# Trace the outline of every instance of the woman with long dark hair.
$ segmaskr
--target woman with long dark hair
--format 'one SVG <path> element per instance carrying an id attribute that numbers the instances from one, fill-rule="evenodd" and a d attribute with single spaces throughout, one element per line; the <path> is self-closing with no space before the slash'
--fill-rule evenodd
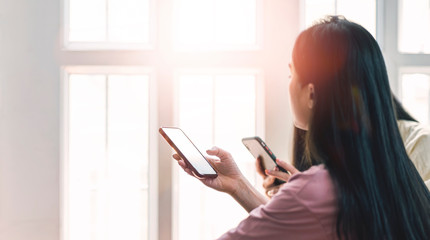
<path id="1" fill-rule="evenodd" d="M 429 149 L 430 145 L 430 127 L 420 123 L 410 115 L 397 98 L 393 94 L 393 103 L 399 129 L 401 137 L 408 155 L 425 183 L 428 189 L 430 189 L 430 153 Z M 298 171 L 305 171 L 315 165 L 322 164 L 315 159 L 305 157 L 305 143 L 307 131 L 296 127 L 294 127 L 293 133 L 292 164 Z M 264 168 L 260 159 L 256 159 L 256 167 L 258 174 L 264 178 L 263 187 L 268 197 L 272 197 L 280 188 L 284 182 L 282 180 L 284 173 L 279 171 L 272 172 L 272 175 L 268 175 L 264 172 Z M 282 181 L 274 181 L 277 177 Z"/>
<path id="2" fill-rule="evenodd" d="M 291 65 L 290 98 L 296 126 L 307 131 L 305 142 L 305 157 L 322 163 L 303 172 L 282 161 L 277 162 L 290 172 L 292 177 L 286 176 L 287 182 L 273 198 L 269 201 L 250 185 L 238 169 L 231 155 L 227 152 L 216 147 L 207 151 L 208 155 L 216 155 L 220 160 L 209 159 L 218 173 L 218 177 L 213 179 L 200 179 L 205 185 L 230 194 L 250 213 L 249 217 L 240 223 L 238 227 L 223 235 L 221 239 L 421 239 L 427 239 L 430 234 L 430 193 L 407 154 L 400 135 L 393 107 L 388 78 L 382 54 L 374 38 L 361 26 L 338 17 L 332 17 L 302 32 L 298 37 L 295 43 Z M 190 174 L 190 170 L 178 156 L 174 155 L 181 167 Z"/>

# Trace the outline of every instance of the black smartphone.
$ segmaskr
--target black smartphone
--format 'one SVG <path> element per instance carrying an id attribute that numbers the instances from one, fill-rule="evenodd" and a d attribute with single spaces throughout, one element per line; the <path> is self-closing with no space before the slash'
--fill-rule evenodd
<path id="1" fill-rule="evenodd" d="M 161 127 L 159 130 L 160 133 L 169 144 L 176 152 L 186 163 L 196 177 L 201 178 L 214 178 L 218 176 L 215 170 L 208 161 L 192 142 L 185 134 L 180 128 L 170 127 Z"/>
<path id="2" fill-rule="evenodd" d="M 245 146 L 256 159 L 259 158 L 261 159 L 262 167 L 265 171 L 265 169 L 271 170 L 275 168 L 276 166 L 281 171 L 288 173 L 289 172 L 284 169 L 276 164 L 276 157 L 267 145 L 260 137 L 257 136 L 244 138 L 243 137 L 242 142 Z M 275 183 L 277 185 L 284 183 L 286 183 L 284 181 L 277 179 L 276 178 Z"/>

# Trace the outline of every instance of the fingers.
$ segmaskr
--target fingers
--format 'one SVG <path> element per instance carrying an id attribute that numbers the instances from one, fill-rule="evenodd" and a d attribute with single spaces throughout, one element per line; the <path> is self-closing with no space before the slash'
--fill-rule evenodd
<path id="1" fill-rule="evenodd" d="M 184 160 L 179 160 L 178 162 L 178 166 L 179 164 L 181 168 L 187 173 L 192 176 L 194 176 L 191 170 L 191 169 L 188 168 L 187 165 Z"/>
<path id="2" fill-rule="evenodd" d="M 188 168 L 186 163 L 178 154 L 174 154 L 172 155 L 175 160 L 177 160 L 179 166 L 188 174 L 192 176 L 194 176 L 191 170 L 191 169 Z"/>
<path id="3" fill-rule="evenodd" d="M 270 198 L 272 197 L 278 192 L 282 185 L 278 185 L 274 187 L 270 189 L 269 188 L 266 192 L 266 195 Z"/>
<path id="4" fill-rule="evenodd" d="M 276 159 L 276 161 L 277 165 L 278 165 L 286 170 L 292 174 L 290 175 L 292 175 L 299 172 L 294 166 L 286 162 L 279 159 Z"/>
<path id="5" fill-rule="evenodd" d="M 264 167 L 263 166 L 261 157 L 259 157 L 256 159 L 255 166 L 256 164 L 256 169 L 257 173 L 263 177 L 264 178 L 268 177 L 267 176 L 264 171 Z"/>
<path id="6" fill-rule="evenodd" d="M 268 176 L 264 179 L 263 184 L 263 188 L 268 189 L 272 187 L 273 187 L 273 185 L 275 181 L 276 178 L 272 176 Z"/>
<path id="7" fill-rule="evenodd" d="M 290 176 L 289 174 L 278 170 L 266 170 L 266 174 L 270 176 L 272 176 L 287 182 L 289 180 Z"/>
<path id="8" fill-rule="evenodd" d="M 209 155 L 213 155 L 218 157 L 222 160 L 221 161 L 226 158 L 232 158 L 230 153 L 222 149 L 215 146 L 213 148 L 206 151 Z"/>

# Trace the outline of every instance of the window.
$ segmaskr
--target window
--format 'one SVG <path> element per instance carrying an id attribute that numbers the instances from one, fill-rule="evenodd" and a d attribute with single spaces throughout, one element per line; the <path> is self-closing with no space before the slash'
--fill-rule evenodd
<path id="1" fill-rule="evenodd" d="M 428 81 L 429 73 L 428 69 L 430 60 L 430 3 L 426 0 L 415 0 L 411 1 L 399 0 L 395 1 L 369 0 L 363 1 L 341 0 L 326 0 L 322 1 L 314 0 L 302 0 L 302 11 L 305 17 L 301 16 L 305 27 L 309 26 L 317 19 L 323 16 L 331 14 L 338 14 L 343 15 L 349 20 L 355 21 L 363 26 L 376 37 L 380 45 L 384 55 L 390 80 L 390 84 L 394 92 L 400 99 L 407 110 L 422 123 L 429 124 L 429 113 L 430 103 Z"/>
<path id="2" fill-rule="evenodd" d="M 191 139 L 195 139 L 195 143 L 203 153 L 208 149 L 215 145 L 230 151 L 234 157 L 240 169 L 251 182 L 255 184 L 257 179 L 254 159 L 240 141 L 243 137 L 259 135 L 264 138 L 262 130 L 257 127 L 263 118 L 262 107 L 262 91 L 258 90 L 262 84 L 261 77 L 255 70 L 247 74 L 246 71 L 227 74 L 220 71 L 220 74 L 211 74 L 207 72 L 202 74 L 180 74 L 178 79 L 177 96 L 178 109 L 177 116 L 179 126 L 186 131 Z M 178 184 L 176 212 L 177 216 L 177 235 L 180 240 L 192 240 L 215 239 L 236 225 L 247 216 L 247 212 L 237 205 L 233 199 L 227 195 L 208 188 L 185 173 L 181 170 L 178 175 Z"/>
<path id="3" fill-rule="evenodd" d="M 401 98 L 404 105 L 414 118 L 415 118 L 420 122 L 425 124 L 430 125 L 430 73 L 429 69 L 420 69 L 402 68 L 401 71 L 401 85 Z"/>
<path id="4" fill-rule="evenodd" d="M 281 159 L 288 159 L 289 134 L 292 130 L 287 94 L 288 64 L 291 54 L 290 49 L 297 34 L 297 4 L 292 6 L 289 1 L 235 0 L 156 0 L 95 0 L 90 3 L 79 0 L 64 0 L 63 35 L 64 48 L 59 51 L 59 60 L 65 71 L 62 81 L 63 99 L 62 107 L 63 117 L 62 190 L 61 211 L 63 240 L 90 239 L 212 239 L 233 227 L 248 214 L 226 195 L 202 187 L 200 183 L 180 172 L 171 157 L 172 149 L 157 133 L 160 126 L 180 126 L 203 151 L 209 146 L 216 144 L 232 152 L 242 170 L 251 182 L 261 187 L 261 179 L 255 176 L 254 159 L 241 144 L 241 138 L 256 135 L 264 138 Z M 215 224 L 212 219 L 219 219 L 221 214 L 204 206 L 219 201 L 229 213 L 230 220 Z M 201 210 L 198 220 L 191 220 L 203 229 L 191 232 L 180 222 L 190 214 L 196 215 Z M 198 197 L 201 209 L 196 209 L 191 213 L 184 211 L 191 209 L 194 195 Z M 204 120 L 198 121 L 206 114 L 210 114 Z M 276 25 L 283 22 L 282 28 Z"/>
<path id="5" fill-rule="evenodd" d="M 90 240 L 101 239 L 148 239 L 149 225 L 149 160 L 151 155 L 149 146 L 150 108 L 150 88 L 151 74 L 148 70 L 132 68 L 68 67 L 66 71 L 65 96 L 66 111 L 65 128 L 65 161 L 63 165 L 64 186 L 63 203 L 63 214 L 65 225 L 65 234 L 64 239 L 86 239 Z"/>
<path id="6" fill-rule="evenodd" d="M 430 54 L 430 2 L 427 0 L 408 0 L 407 2 L 404 0 L 399 0 L 399 36 L 398 47 L 400 52 L 405 53 L 421 53 Z"/>
<path id="7" fill-rule="evenodd" d="M 430 89 L 429 85 L 430 67 L 430 5 L 429 1 L 423 0 L 413 0 L 411 1 L 397 0 L 397 9 L 392 9 L 398 13 L 397 18 L 394 17 L 386 22 L 390 23 L 394 23 L 398 33 L 393 32 L 391 36 L 396 40 L 389 44 L 386 51 L 395 61 L 397 65 L 391 64 L 398 69 L 395 76 L 398 80 L 398 87 L 397 92 L 406 109 L 410 112 L 412 116 L 422 123 L 430 125 Z"/>
<path id="8" fill-rule="evenodd" d="M 110 49 L 149 48 L 153 38 L 151 30 L 151 26 L 153 19 L 151 12 L 152 0 L 95 0 L 91 1 L 81 0 L 65 0 L 66 7 L 65 24 L 66 22 L 65 41 L 65 48 L 79 50 Z"/>
<path id="9" fill-rule="evenodd" d="M 254 49 L 261 45 L 261 40 L 258 39 L 260 28 L 259 22 L 261 22 L 261 1 L 255 0 L 174 0 L 176 8 L 175 9 L 175 45 L 178 50 L 191 50 L 195 51 L 202 50 L 206 51 L 211 50 L 229 50 L 234 49 L 239 50 L 248 49 Z"/>

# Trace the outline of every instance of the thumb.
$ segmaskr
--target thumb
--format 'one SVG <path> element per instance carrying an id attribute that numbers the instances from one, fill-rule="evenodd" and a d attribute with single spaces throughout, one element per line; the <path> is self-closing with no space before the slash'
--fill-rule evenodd
<path id="1" fill-rule="evenodd" d="M 298 173 L 299 171 L 292 165 L 286 162 L 279 159 L 276 159 L 276 163 L 281 167 L 283 168 L 292 174 Z"/>
<path id="2" fill-rule="evenodd" d="M 231 154 L 226 151 L 222 149 L 215 146 L 213 147 L 211 147 L 213 148 L 206 151 L 209 155 L 213 155 L 216 156 L 221 159 L 221 161 L 226 158 L 229 158 Z"/>

